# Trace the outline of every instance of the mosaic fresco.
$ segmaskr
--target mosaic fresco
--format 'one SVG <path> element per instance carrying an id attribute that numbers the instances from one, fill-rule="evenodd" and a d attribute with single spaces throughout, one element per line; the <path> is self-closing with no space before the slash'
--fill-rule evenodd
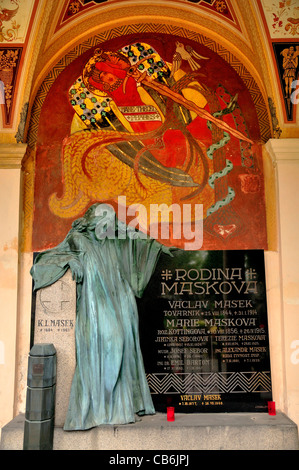
<path id="1" fill-rule="evenodd" d="M 108 201 L 115 205 L 121 196 L 126 208 L 139 205 L 146 208 L 146 221 L 139 215 L 139 228 L 150 227 L 150 207 L 154 204 L 176 205 L 183 211 L 186 204 L 190 208 L 189 223 L 196 224 L 198 217 L 193 209 L 198 205 L 203 205 L 203 249 L 222 249 L 265 248 L 267 244 L 266 234 L 260 123 L 251 94 L 236 71 L 214 51 L 193 41 L 174 36 L 145 34 L 124 36 L 95 45 L 73 60 L 54 81 L 44 101 L 39 118 L 36 146 L 36 175 L 33 249 L 37 251 L 58 244 L 74 220 L 79 217 L 94 201 Z M 164 243 L 180 247 L 185 243 L 184 237 L 177 239 L 171 229 Z M 157 223 L 163 225 L 163 214 Z"/>

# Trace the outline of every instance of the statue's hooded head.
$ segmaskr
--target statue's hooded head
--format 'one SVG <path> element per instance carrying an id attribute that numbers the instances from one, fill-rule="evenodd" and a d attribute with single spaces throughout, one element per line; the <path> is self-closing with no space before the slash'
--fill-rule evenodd
<path id="1" fill-rule="evenodd" d="M 91 206 L 86 212 L 84 216 L 74 221 L 72 225 L 73 229 L 80 231 L 95 231 L 96 236 L 99 240 L 110 236 L 114 238 L 116 227 L 116 214 L 114 209 L 111 205 L 103 203 L 96 203 Z"/>

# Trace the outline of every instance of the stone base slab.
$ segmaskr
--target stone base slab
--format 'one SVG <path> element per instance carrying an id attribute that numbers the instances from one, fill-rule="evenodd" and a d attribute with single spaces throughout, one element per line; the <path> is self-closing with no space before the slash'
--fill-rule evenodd
<path id="1" fill-rule="evenodd" d="M 299 450 L 298 430 L 297 425 L 284 414 L 279 412 L 274 416 L 263 413 L 176 414 L 174 422 L 168 422 L 165 414 L 161 413 L 151 416 L 146 416 L 134 424 L 102 426 L 86 431 L 64 431 L 62 427 L 55 427 L 54 434 L 53 450 L 209 450 Z M 2 428 L 0 450 L 23 450 L 24 415 L 20 415 Z"/>

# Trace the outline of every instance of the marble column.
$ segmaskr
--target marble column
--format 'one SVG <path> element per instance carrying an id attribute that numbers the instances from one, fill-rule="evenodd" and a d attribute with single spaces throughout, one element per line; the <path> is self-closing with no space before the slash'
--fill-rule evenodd
<path id="1" fill-rule="evenodd" d="M 271 322 L 273 334 L 272 343 L 272 348 L 275 355 L 274 359 L 279 367 L 282 360 L 282 375 L 279 370 L 273 369 L 274 381 L 278 378 L 274 376 L 277 372 L 282 383 L 278 387 L 283 394 L 283 398 L 278 396 L 284 411 L 299 427 L 299 234 L 299 218 L 297 204 L 299 200 L 299 139 L 293 138 L 291 139 L 271 139 L 266 145 L 266 149 L 271 158 L 276 170 L 277 198 L 278 242 L 278 258 L 275 262 L 273 256 L 268 255 L 268 274 L 271 279 L 276 278 L 276 285 L 272 284 L 273 289 L 268 294 L 270 306 L 269 313 L 270 319 L 272 310 L 276 320 Z M 280 354 L 281 360 L 275 360 Z"/>
<path id="2" fill-rule="evenodd" d="M 2 426 L 12 419 L 14 415 L 14 410 L 17 338 L 18 310 L 19 245 L 20 197 L 21 173 L 21 162 L 26 150 L 26 144 L 0 144 L 0 218 L 1 222 L 0 239 L 0 300 L 1 304 L 0 315 L 0 426 Z"/>

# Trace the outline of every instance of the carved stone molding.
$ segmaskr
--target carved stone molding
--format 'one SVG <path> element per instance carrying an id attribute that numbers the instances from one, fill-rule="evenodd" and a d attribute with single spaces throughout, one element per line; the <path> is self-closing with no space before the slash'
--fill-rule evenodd
<path id="1" fill-rule="evenodd" d="M 27 148 L 27 144 L 15 144 L 0 144 L 0 169 L 21 169 L 21 163 L 24 156 Z"/>
<path id="2" fill-rule="evenodd" d="M 299 138 L 290 138 L 288 139 L 270 139 L 265 146 L 267 150 L 271 156 L 273 162 L 283 161 L 290 160 L 294 161 L 295 160 L 299 160 Z"/>

